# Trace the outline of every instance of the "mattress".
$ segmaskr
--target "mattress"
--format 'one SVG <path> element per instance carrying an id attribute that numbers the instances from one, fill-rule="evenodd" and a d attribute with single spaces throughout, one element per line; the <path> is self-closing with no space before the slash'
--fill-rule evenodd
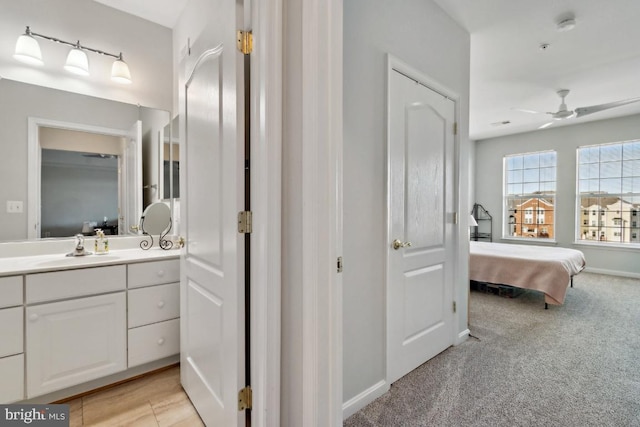
<path id="1" fill-rule="evenodd" d="M 557 247 L 481 242 L 471 241 L 470 246 L 470 280 L 499 284 L 503 284 L 544 292 L 546 303 L 557 305 L 563 304 L 567 289 L 573 276 L 583 270 L 586 264 L 583 253 L 578 250 Z"/>

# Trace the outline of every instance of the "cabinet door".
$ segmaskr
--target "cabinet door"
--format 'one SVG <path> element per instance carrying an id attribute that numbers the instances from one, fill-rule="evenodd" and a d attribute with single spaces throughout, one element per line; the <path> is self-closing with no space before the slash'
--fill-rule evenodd
<path id="1" fill-rule="evenodd" d="M 0 404 L 6 404 L 21 400 L 24 398 L 24 362 L 23 355 L 19 354 L 11 357 L 0 358 Z"/>
<path id="2" fill-rule="evenodd" d="M 26 331 L 27 397 L 29 398 L 78 384 L 126 369 L 126 298 L 124 292 L 116 293 L 27 307 L 26 318 Z"/>
<path id="3" fill-rule="evenodd" d="M 14 307 L 12 308 L 0 310 L 0 357 L 1 357 L 23 353 L 23 307 Z"/>

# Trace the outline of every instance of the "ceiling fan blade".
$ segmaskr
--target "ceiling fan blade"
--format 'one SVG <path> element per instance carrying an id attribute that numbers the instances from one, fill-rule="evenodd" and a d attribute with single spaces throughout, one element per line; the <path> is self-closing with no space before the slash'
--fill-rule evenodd
<path id="1" fill-rule="evenodd" d="M 533 110 L 516 108 L 512 108 L 512 110 L 522 112 L 536 114 L 549 114 L 547 113 Z"/>
<path id="2" fill-rule="evenodd" d="M 548 127 L 554 124 L 555 122 L 553 121 L 551 122 L 549 122 L 544 124 L 537 128 L 539 129 L 543 129 Z"/>
<path id="3" fill-rule="evenodd" d="M 581 117 L 590 114 L 625 105 L 640 101 L 640 96 L 639 98 L 635 98 L 597 105 L 577 108 L 575 109 L 576 117 Z"/>

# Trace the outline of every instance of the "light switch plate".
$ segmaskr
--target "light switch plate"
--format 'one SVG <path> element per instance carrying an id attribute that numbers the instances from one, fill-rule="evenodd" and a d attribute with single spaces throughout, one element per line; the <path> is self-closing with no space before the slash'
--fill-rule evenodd
<path id="1" fill-rule="evenodd" d="M 23 202 L 21 201 L 7 201 L 7 213 L 22 213 L 23 211 Z"/>

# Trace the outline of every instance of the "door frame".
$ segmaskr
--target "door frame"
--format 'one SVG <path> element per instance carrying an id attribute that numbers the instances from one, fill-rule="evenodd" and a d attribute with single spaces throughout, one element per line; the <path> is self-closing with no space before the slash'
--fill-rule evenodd
<path id="1" fill-rule="evenodd" d="M 281 400 L 301 399 L 293 418 L 302 420 L 302 425 L 342 425 L 342 280 L 336 269 L 336 257 L 342 254 L 342 92 L 343 0 L 250 0 L 254 49 L 251 60 L 251 192 L 254 230 L 251 237 L 251 368 L 253 396 L 252 423 L 258 426 L 281 426 L 281 420 L 292 420 L 292 414 L 281 414 Z M 299 321 L 303 338 L 301 354 L 295 354 L 296 363 L 303 367 L 301 380 L 303 393 L 299 396 L 281 395 L 281 287 L 283 260 L 282 191 L 283 139 L 292 138 L 283 131 L 283 117 L 292 115 L 291 107 L 283 104 L 283 93 L 298 92 L 304 106 L 303 111 L 296 111 L 296 122 L 290 125 L 300 130 L 302 138 L 294 142 L 305 147 L 302 156 L 303 167 L 292 176 L 283 177 L 301 182 L 302 189 L 292 197 L 302 199 L 307 207 L 302 211 L 300 221 L 304 223 L 302 260 L 305 273 L 303 283 L 296 284 L 304 290 Z M 286 53 L 299 61 L 300 80 L 283 80 L 286 45 L 283 28 L 287 28 L 287 39 L 300 40 L 304 51 Z M 289 8 L 302 9 L 295 23 L 286 23 L 285 10 Z"/>
<path id="2" fill-rule="evenodd" d="M 460 124 L 460 96 L 454 91 L 448 88 L 429 76 L 401 60 L 391 54 L 387 54 L 386 99 L 387 116 L 386 125 L 387 141 L 386 150 L 386 173 L 385 188 L 387 208 L 385 214 L 386 234 L 386 240 L 385 244 L 389 244 L 394 239 L 392 235 L 391 200 L 390 186 L 391 178 L 391 164 L 389 155 L 391 142 L 390 131 L 390 119 L 391 77 L 394 70 L 440 94 L 448 98 L 454 102 L 454 120 Z M 391 386 L 388 366 L 390 362 L 389 321 L 391 315 L 388 301 L 391 283 L 389 257 L 385 256 L 385 342 L 385 384 L 381 391 L 382 393 L 388 390 Z M 447 218 L 451 218 L 453 214 L 457 212 L 458 217 L 463 216 L 460 212 L 459 164 L 460 138 L 460 132 L 456 132 L 454 136 L 453 165 L 455 169 L 453 173 L 454 181 L 450 184 L 454 190 L 453 201 L 454 206 L 448 207 L 445 214 Z M 454 304 L 457 300 L 457 290 L 460 277 L 458 272 L 459 256 L 459 240 L 461 223 L 459 219 L 454 225 L 451 239 L 453 246 L 452 251 L 453 255 L 452 266 L 453 274 L 451 283 L 446 285 L 451 287 L 451 292 Z M 461 342 L 458 332 L 458 314 L 453 312 L 451 329 L 452 333 L 451 342 L 455 345 Z"/>
<path id="3" fill-rule="evenodd" d="M 251 0 L 251 28 L 254 38 L 254 49 L 251 54 L 250 79 L 250 141 L 251 159 L 250 194 L 253 216 L 253 231 L 251 235 L 250 288 L 252 305 L 250 309 L 250 362 L 253 403 L 251 418 L 253 426 L 280 426 L 281 318 L 281 206 L 282 122 L 282 95 L 284 87 L 282 75 L 283 0 Z"/>

